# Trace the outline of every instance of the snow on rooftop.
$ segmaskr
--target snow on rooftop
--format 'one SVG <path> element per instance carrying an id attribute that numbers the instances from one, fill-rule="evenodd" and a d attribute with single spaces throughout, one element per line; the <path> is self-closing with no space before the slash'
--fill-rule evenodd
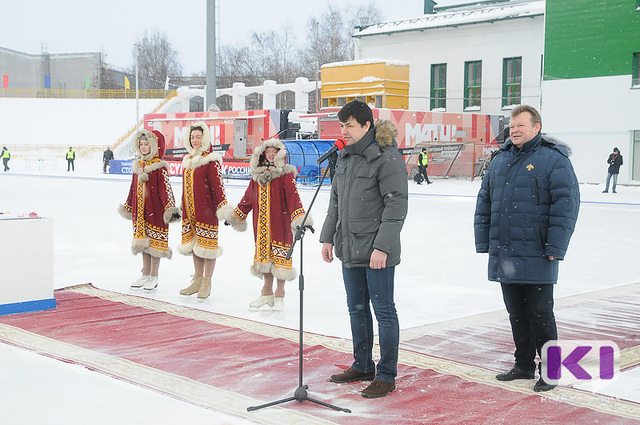
<path id="1" fill-rule="evenodd" d="M 359 60 L 347 61 L 328 63 L 321 66 L 321 68 L 330 67 L 335 67 L 357 65 L 362 65 L 380 63 L 385 63 L 389 65 L 402 66 L 409 66 L 411 62 L 405 61 L 382 59 L 370 58 L 372 59 L 363 59 Z"/>
<path id="2" fill-rule="evenodd" d="M 525 3 L 501 3 L 480 8 L 471 8 L 467 10 L 460 10 L 453 12 L 441 12 L 430 15 L 424 15 L 418 18 L 404 20 L 388 21 L 366 27 L 361 30 L 354 33 L 354 37 L 361 37 L 386 33 L 401 32 L 476 23 L 481 23 L 499 20 L 538 16 L 544 15 L 545 9 L 545 1 L 534 1 Z"/>

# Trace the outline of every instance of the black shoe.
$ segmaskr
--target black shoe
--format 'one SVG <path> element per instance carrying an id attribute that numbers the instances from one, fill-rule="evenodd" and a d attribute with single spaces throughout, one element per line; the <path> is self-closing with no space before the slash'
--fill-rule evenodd
<path id="1" fill-rule="evenodd" d="M 604 191 L 601 192 L 603 193 L 608 193 L 608 190 L 604 190 Z"/>
<path id="2" fill-rule="evenodd" d="M 512 369 L 507 372 L 496 375 L 496 379 L 500 381 L 511 381 L 517 379 L 532 379 L 536 376 L 534 371 L 527 371 L 515 365 Z"/>
<path id="3" fill-rule="evenodd" d="M 348 369 L 341 373 L 332 375 L 330 378 L 330 381 L 336 383 L 346 383 L 358 381 L 373 381 L 375 376 L 375 372 L 368 373 L 364 373 L 357 371 L 352 368 L 348 368 Z"/>
<path id="4" fill-rule="evenodd" d="M 558 385 L 553 385 L 546 383 L 541 377 L 536 383 L 532 389 L 536 392 L 541 392 L 548 391 L 553 389 Z"/>
<path id="5" fill-rule="evenodd" d="M 613 193 L 617 193 L 614 189 L 612 192 Z"/>

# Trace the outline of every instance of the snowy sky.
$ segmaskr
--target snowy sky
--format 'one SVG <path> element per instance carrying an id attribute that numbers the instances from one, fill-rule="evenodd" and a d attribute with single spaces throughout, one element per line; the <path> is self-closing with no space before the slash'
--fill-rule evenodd
<path id="1" fill-rule="evenodd" d="M 34 0 L 4 2 L 0 8 L 3 19 L 0 28 L 0 46 L 33 54 L 40 54 L 43 42 L 50 53 L 66 53 L 90 51 L 101 51 L 105 53 L 107 63 L 122 67 L 129 67 L 133 61 L 131 51 L 134 41 L 145 32 L 164 31 L 179 54 L 186 75 L 205 70 L 206 64 L 205 58 L 206 36 L 205 28 L 206 0 L 112 0 L 108 2 L 88 2 L 84 0 L 67 0 L 63 2 Z M 318 17 L 331 5 L 343 11 L 345 3 L 325 0 L 311 2 L 295 0 L 244 1 L 218 0 L 221 45 L 248 45 L 251 32 L 280 31 L 288 24 L 301 45 L 306 38 L 308 17 Z M 383 20 L 394 20 L 412 18 L 423 14 L 424 0 L 355 0 L 347 4 L 353 8 L 373 2 L 380 11 Z M 444 5 L 465 0 L 439 0 L 437 4 Z"/>

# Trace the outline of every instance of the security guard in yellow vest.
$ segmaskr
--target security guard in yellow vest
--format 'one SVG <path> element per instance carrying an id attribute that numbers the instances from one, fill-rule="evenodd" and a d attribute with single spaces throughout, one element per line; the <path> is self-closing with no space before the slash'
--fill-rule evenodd
<path id="1" fill-rule="evenodd" d="M 418 158 L 418 162 L 419 174 L 421 174 L 424 178 L 428 185 L 432 183 L 429 179 L 427 174 L 428 160 L 428 155 L 427 148 L 422 148 L 422 151 L 419 153 Z"/>
<path id="2" fill-rule="evenodd" d="M 7 146 L 3 146 L 3 148 L 2 152 L 0 156 L 2 158 L 5 172 L 9 170 L 8 163 L 11 157 L 9 150 L 5 147 Z"/>
<path id="3" fill-rule="evenodd" d="M 68 167 L 67 171 L 71 171 L 69 170 L 75 171 L 74 165 L 75 155 L 76 157 L 75 152 L 72 148 L 73 147 L 69 147 L 69 149 L 66 154 L 66 158 L 68 162 Z"/>

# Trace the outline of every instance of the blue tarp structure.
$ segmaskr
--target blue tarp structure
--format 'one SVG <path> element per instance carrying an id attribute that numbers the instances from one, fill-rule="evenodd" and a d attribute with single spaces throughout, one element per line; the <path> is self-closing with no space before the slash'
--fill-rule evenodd
<path id="1" fill-rule="evenodd" d="M 298 178 L 304 182 L 311 183 L 317 183 L 320 173 L 320 164 L 316 163 L 318 158 L 333 146 L 335 140 L 306 140 L 301 140 L 283 141 L 287 150 L 287 155 L 286 162 L 294 166 L 298 169 Z M 327 166 L 327 161 L 322 165 Z"/>

